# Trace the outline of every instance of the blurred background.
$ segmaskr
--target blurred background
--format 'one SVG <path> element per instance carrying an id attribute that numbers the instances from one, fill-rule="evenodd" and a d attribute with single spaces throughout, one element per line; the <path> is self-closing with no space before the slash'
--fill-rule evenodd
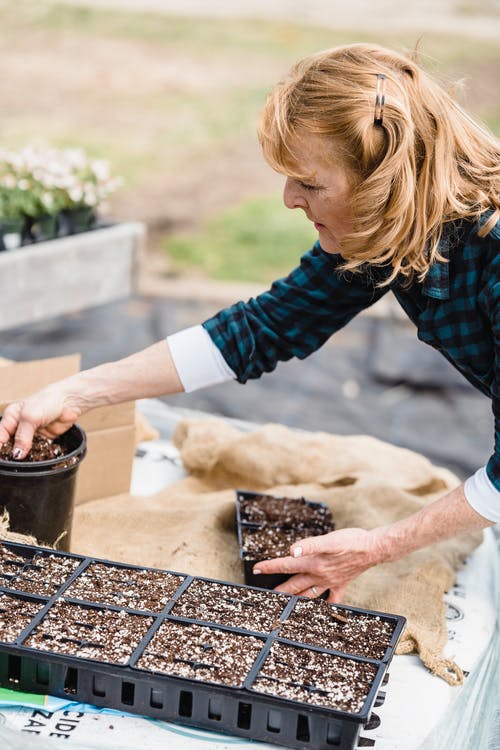
<path id="1" fill-rule="evenodd" d="M 110 0 L 51 2 L 44 0 L 1 1 L 2 79 L 0 141 L 12 147 L 41 142 L 62 147 L 80 145 L 93 155 L 110 160 L 114 171 L 124 177 L 124 186 L 112 197 L 110 211 L 116 219 L 141 219 L 149 224 L 149 259 L 157 273 L 170 277 L 187 274 L 215 279 L 264 283 L 285 272 L 314 237 L 314 231 L 299 213 L 281 209 L 281 179 L 263 162 L 255 135 L 256 123 L 267 92 L 298 58 L 325 47 L 355 41 L 373 41 L 404 51 L 419 45 L 423 63 L 447 83 L 462 82 L 461 102 L 498 132 L 500 125 L 499 73 L 500 69 L 500 3 L 489 0 L 439 0 L 402 3 L 370 0 L 287 2 L 184 0 Z"/>
<path id="2" fill-rule="evenodd" d="M 291 269 L 316 236 L 301 212 L 286 211 L 281 204 L 282 179 L 264 163 L 256 138 L 256 124 L 267 92 L 300 56 L 341 43 L 372 41 L 403 51 L 419 47 L 422 63 L 448 86 L 456 86 L 460 102 L 494 131 L 500 134 L 500 0 L 378 0 L 306 0 L 69 0 L 0 0 L 2 75 L 0 143 L 14 149 L 27 145 L 80 146 L 95 157 L 109 160 L 114 174 L 123 176 L 123 185 L 110 197 L 106 215 L 112 221 L 144 220 L 148 228 L 147 248 L 141 258 L 137 293 L 129 300 L 0 333 L 0 355 L 20 360 L 81 350 L 85 367 L 125 355 L 183 326 L 199 322 L 227 303 L 248 297 Z M 380 309 L 357 319 L 307 361 L 282 364 L 277 372 L 243 388 L 234 382 L 192 395 L 166 398 L 167 403 L 255 421 L 277 421 L 297 427 L 343 433 L 368 433 L 420 451 L 464 476 L 488 459 L 493 431 L 490 402 L 475 391 L 441 358 L 416 340 L 412 329 L 388 297 Z"/>

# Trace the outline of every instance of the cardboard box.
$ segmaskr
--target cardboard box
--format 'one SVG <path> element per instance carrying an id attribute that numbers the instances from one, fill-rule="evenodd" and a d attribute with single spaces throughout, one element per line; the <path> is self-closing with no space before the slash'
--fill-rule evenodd
<path id="1" fill-rule="evenodd" d="M 135 401 L 121 404 L 101 407 L 84 414 L 78 422 L 85 431 L 87 438 L 87 454 L 78 470 L 75 503 L 79 504 L 102 497 L 129 492 L 136 441 L 135 418 Z M 18 363 L 0 360 L 0 414 L 8 403 L 23 398 L 53 382 L 80 371 L 80 354 Z"/>

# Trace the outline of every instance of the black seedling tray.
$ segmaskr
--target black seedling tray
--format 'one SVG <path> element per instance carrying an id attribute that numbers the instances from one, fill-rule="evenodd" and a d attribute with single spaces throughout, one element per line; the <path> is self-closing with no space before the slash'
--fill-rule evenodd
<path id="1" fill-rule="evenodd" d="M 331 613 L 334 623 L 359 615 L 385 624 L 390 632 L 378 659 L 314 644 L 315 635 L 305 633 L 311 642 L 305 644 L 295 622 L 305 620 L 300 607 L 318 608 L 319 602 L 263 589 L 157 569 L 128 565 L 9 542 L 0 547 L 0 686 L 56 696 L 294 748 L 350 750 L 355 747 L 361 728 L 367 724 L 373 707 L 383 700 L 380 689 L 406 620 L 399 616 L 321 603 L 320 617 Z M 355 704 L 338 694 L 343 683 L 354 684 L 362 680 L 366 685 L 362 696 Z M 46 571 L 37 594 L 33 570 Z M 132 608 L 121 604 L 123 599 L 132 601 Z M 289 627 L 286 639 L 280 632 Z"/>
<path id="2" fill-rule="evenodd" d="M 252 554 L 246 549 L 246 541 L 250 539 L 252 535 L 271 535 L 275 538 L 278 533 L 290 537 L 288 547 L 297 539 L 327 533 L 335 528 L 330 510 L 326 504 L 297 498 L 292 499 L 260 493 L 236 490 L 236 515 L 239 550 L 239 556 L 244 566 L 244 578 L 247 585 L 257 586 L 271 589 L 286 581 L 289 576 L 285 574 L 254 574 L 253 569 L 256 563 L 265 559 L 286 556 L 284 552 L 277 550 L 275 554 L 270 553 L 266 555 Z M 294 518 L 283 519 L 266 517 L 259 511 L 258 504 L 259 500 L 269 500 L 275 503 L 300 503 L 312 516 L 313 520 L 301 523 L 300 519 Z"/>

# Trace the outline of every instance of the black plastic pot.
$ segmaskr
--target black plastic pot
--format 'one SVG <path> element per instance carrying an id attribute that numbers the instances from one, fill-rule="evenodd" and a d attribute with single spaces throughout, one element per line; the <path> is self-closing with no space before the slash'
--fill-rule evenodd
<path id="1" fill-rule="evenodd" d="M 92 208 L 87 206 L 82 206 L 72 209 L 64 209 L 58 214 L 59 236 L 64 236 L 76 234 L 87 231 L 95 227 L 96 221 L 96 215 Z"/>
<path id="2" fill-rule="evenodd" d="M 71 530 L 73 514 L 76 477 L 79 465 L 86 453 L 86 435 L 78 425 L 74 425 L 57 440 L 68 452 L 65 456 L 38 462 L 12 461 L 0 460 L 0 513 L 6 510 L 9 515 L 9 527 L 11 531 L 36 537 L 37 543 L 66 551 L 70 549 Z"/>
<path id="3" fill-rule="evenodd" d="M 30 226 L 30 233 L 33 241 L 38 242 L 48 241 L 57 238 L 59 229 L 57 216 L 46 214 L 32 219 Z"/>
<path id="4" fill-rule="evenodd" d="M 17 219 L 4 219 L 0 218 L 0 251 L 5 251 L 22 245 L 23 238 L 23 234 L 25 230 L 26 219 L 21 217 Z"/>
<path id="5" fill-rule="evenodd" d="M 242 510 L 242 503 L 253 504 L 264 498 L 280 501 L 286 504 L 288 498 L 240 490 L 236 490 L 236 518 L 239 549 L 239 557 L 243 564 L 245 584 L 255 586 L 272 589 L 289 579 L 289 575 L 280 573 L 255 575 L 252 570 L 256 564 L 270 556 L 258 553 L 251 554 L 246 550 L 246 543 L 253 534 L 266 529 L 272 530 L 277 534 L 286 530 L 296 532 L 296 539 L 330 532 L 334 530 L 335 526 L 328 506 L 324 503 L 308 501 L 302 497 L 301 501 L 317 518 L 306 523 L 301 523 L 296 519 L 289 520 L 283 525 L 277 520 L 273 521 L 262 517 L 260 522 L 250 519 Z"/>

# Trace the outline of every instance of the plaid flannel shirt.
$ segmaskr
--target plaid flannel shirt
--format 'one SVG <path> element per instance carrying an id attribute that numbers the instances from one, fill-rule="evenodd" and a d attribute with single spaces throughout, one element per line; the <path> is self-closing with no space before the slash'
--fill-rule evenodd
<path id="1" fill-rule="evenodd" d="M 376 287 L 384 271 L 375 268 L 364 274 L 338 273 L 341 256 L 325 253 L 318 242 L 301 259 L 300 265 L 285 278 L 277 280 L 269 290 L 245 303 L 239 302 L 204 322 L 204 327 L 241 384 L 273 370 L 279 362 L 295 357 L 302 359 L 323 345 L 330 336 L 344 326 L 360 311 L 367 308 L 391 290 L 406 313 L 416 325 L 418 338 L 437 349 L 477 388 L 492 399 L 495 428 L 494 451 L 486 466 L 486 472 L 493 485 L 500 490 L 500 220 L 486 238 L 478 237 L 476 223 L 462 221 L 447 226 L 440 245 L 440 252 L 449 262 L 434 262 L 423 283 L 415 281 L 408 287 L 397 278 L 389 287 Z"/>

